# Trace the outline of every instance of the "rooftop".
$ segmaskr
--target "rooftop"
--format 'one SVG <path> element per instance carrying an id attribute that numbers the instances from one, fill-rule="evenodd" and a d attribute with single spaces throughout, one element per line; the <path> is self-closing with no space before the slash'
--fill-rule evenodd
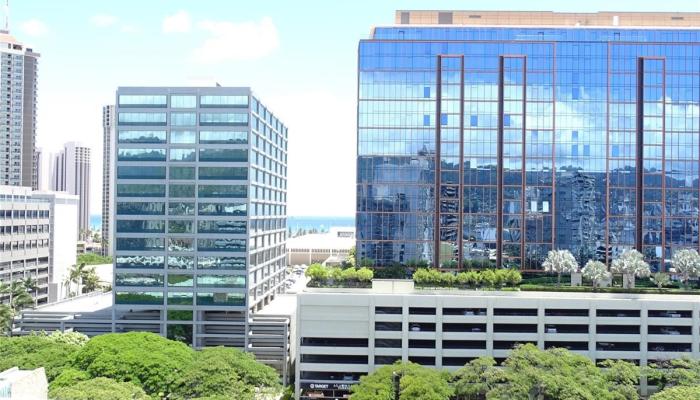
<path id="1" fill-rule="evenodd" d="M 30 311 L 32 312 L 65 313 L 87 313 L 105 310 L 111 307 L 113 303 L 113 299 L 112 292 L 98 292 L 67 299 L 39 307 L 35 310 Z"/>
<path id="2" fill-rule="evenodd" d="M 621 12 L 569 13 L 545 11 L 502 11 L 412 10 L 397 10 L 395 16 L 395 24 L 400 25 L 438 25 L 497 26 L 571 26 L 600 27 L 674 27 L 697 28 L 700 24 L 700 12 Z"/>
<path id="3" fill-rule="evenodd" d="M 628 293 L 575 292 L 563 290 L 541 291 L 495 290 L 484 289 L 478 290 L 451 288 L 417 288 L 412 280 L 396 279 L 372 279 L 372 288 L 322 287 L 307 287 L 301 292 L 306 293 L 350 294 L 399 295 L 426 295 L 433 296 L 437 295 L 452 296 L 485 297 L 510 297 L 536 299 L 546 298 L 571 300 L 576 299 L 584 300 L 589 299 L 625 299 L 632 300 L 637 299 L 688 302 L 700 302 L 700 296 L 696 295 L 680 294 Z"/>
<path id="4" fill-rule="evenodd" d="M 291 250 L 306 249 L 349 249 L 355 245 L 355 236 L 354 238 L 355 227 L 350 227 L 344 228 L 334 227 L 329 232 L 308 234 L 287 239 L 286 247 Z M 352 236 L 346 235 L 344 234 L 352 231 Z"/>

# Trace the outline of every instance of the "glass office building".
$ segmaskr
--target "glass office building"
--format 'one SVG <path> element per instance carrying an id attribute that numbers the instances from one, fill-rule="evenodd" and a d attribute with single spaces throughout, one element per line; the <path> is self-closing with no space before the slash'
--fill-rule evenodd
<path id="1" fill-rule="evenodd" d="M 550 249 L 569 249 L 582 263 L 590 259 L 609 261 L 630 247 L 640 250 L 655 269 L 664 268 L 677 248 L 698 248 L 698 206 L 700 158 L 700 13 L 609 13 L 575 14 L 512 12 L 481 12 L 397 11 L 395 26 L 374 28 L 370 38 L 359 43 L 357 198 L 357 256 L 372 259 L 378 265 L 423 261 L 444 267 L 470 266 L 480 262 L 537 270 Z"/>
<path id="2" fill-rule="evenodd" d="M 122 87 L 117 90 L 114 207 L 114 318 L 117 331 L 147 330 L 200 347 L 222 345 L 248 348 L 249 313 L 259 310 L 284 289 L 286 218 L 287 128 L 246 88 L 206 87 Z"/>

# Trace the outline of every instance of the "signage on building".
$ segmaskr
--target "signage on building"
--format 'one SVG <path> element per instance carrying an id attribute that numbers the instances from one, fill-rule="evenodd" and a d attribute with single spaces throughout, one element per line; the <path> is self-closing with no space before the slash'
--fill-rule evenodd
<path id="1" fill-rule="evenodd" d="M 324 390 L 350 390 L 351 384 L 343 383 L 309 383 L 301 382 L 301 389 Z"/>

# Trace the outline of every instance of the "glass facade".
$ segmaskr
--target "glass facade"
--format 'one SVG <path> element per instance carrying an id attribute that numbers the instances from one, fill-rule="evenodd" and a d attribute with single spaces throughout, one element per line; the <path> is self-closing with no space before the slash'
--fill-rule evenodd
<path id="1" fill-rule="evenodd" d="M 629 248 L 641 250 L 656 271 L 665 268 L 675 249 L 698 246 L 698 206 L 700 158 L 700 34 L 699 30 L 586 28 L 400 26 L 374 29 L 373 38 L 359 42 L 357 217 L 358 257 L 372 259 L 377 266 L 422 261 L 448 268 L 467 267 L 476 261 L 537 271 L 550 249 L 569 249 L 582 263 L 592 258 L 607 262 Z"/>
<path id="2" fill-rule="evenodd" d="M 244 88 L 119 88 L 116 163 L 115 302 L 118 312 L 126 313 L 121 319 L 127 320 L 134 310 L 146 312 L 160 328 L 160 334 L 167 335 L 172 326 L 185 327 L 188 334 L 179 337 L 198 347 L 224 344 L 220 334 L 227 334 L 226 345 L 245 347 L 247 339 L 242 326 L 247 322 L 247 312 L 261 307 L 284 290 L 286 222 L 286 176 L 287 128 Z M 224 327 L 208 327 L 225 320 Z"/>

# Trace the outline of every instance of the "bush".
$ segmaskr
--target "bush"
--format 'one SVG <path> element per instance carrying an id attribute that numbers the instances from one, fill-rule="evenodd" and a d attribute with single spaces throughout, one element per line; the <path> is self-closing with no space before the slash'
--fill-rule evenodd
<path id="1" fill-rule="evenodd" d="M 51 383 L 50 388 L 52 389 L 62 387 L 69 387 L 83 381 L 90 380 L 91 376 L 87 372 L 73 368 L 65 368 Z"/>
<path id="2" fill-rule="evenodd" d="M 53 389 L 49 392 L 49 398 L 56 400 L 93 400 L 98 399 L 121 400 L 145 400 L 149 399 L 145 392 L 138 386 L 130 382 L 118 382 L 112 379 L 104 378 L 96 378 L 79 382 L 72 386 L 60 387 Z"/>
<path id="3" fill-rule="evenodd" d="M 307 268 L 305 275 L 310 278 L 310 286 L 348 286 L 352 287 L 361 286 L 365 286 L 373 279 L 374 275 L 373 271 L 366 267 L 359 268 L 351 267 L 343 269 L 335 267 L 325 267 L 319 264 L 313 264 Z"/>
<path id="4" fill-rule="evenodd" d="M 72 345 L 81 346 L 85 345 L 89 340 L 88 336 L 79 332 L 65 332 L 55 331 L 50 334 L 44 332 L 32 333 L 38 336 L 43 336 L 50 341 L 55 343 L 59 343 Z"/>
<path id="5" fill-rule="evenodd" d="M 106 377 L 121 381 L 133 382 L 142 387 L 148 394 L 155 395 L 159 393 L 170 393 L 173 386 L 174 381 L 182 370 L 191 364 L 193 360 L 193 352 L 187 345 L 166 339 L 154 333 L 138 332 L 131 332 L 122 334 L 106 334 L 92 338 L 75 356 L 74 366 L 87 372 L 94 377 Z"/>
<path id="6" fill-rule="evenodd" d="M 681 400 L 700 399 L 700 386 L 677 386 L 675 387 L 669 388 L 655 394 L 650 397 L 650 400 Z"/>
<path id="7" fill-rule="evenodd" d="M 72 362 L 74 357 L 81 348 L 77 345 L 57 342 L 48 338 L 46 335 L 30 335 L 32 336 L 14 337 L 0 337 L 0 372 L 15 366 L 25 370 L 29 370 L 44 367 L 49 381 L 55 379 L 65 368 L 69 367 Z"/>

